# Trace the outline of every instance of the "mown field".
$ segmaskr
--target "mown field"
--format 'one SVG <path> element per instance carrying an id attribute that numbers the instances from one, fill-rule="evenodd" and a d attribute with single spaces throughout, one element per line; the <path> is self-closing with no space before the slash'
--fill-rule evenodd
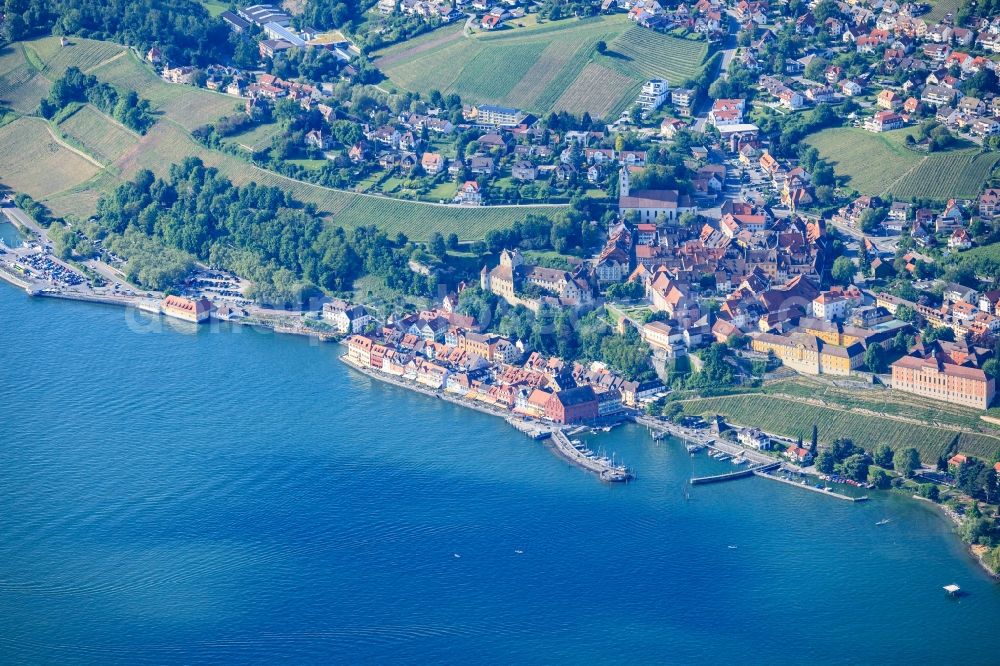
<path id="1" fill-rule="evenodd" d="M 356 193 L 326 188 L 291 179 L 255 166 L 231 155 L 205 148 L 192 139 L 190 130 L 234 112 L 241 105 L 240 100 L 221 94 L 165 83 L 130 51 L 114 44 L 74 38 L 68 47 L 60 47 L 56 38 L 44 38 L 0 50 L 0 98 L 10 102 L 15 110 L 24 116 L 0 128 L 0 181 L 15 190 L 26 193 L 48 205 L 56 215 L 90 216 L 96 209 L 98 197 L 144 168 L 166 177 L 171 164 L 195 155 L 240 185 L 252 182 L 281 187 L 303 202 L 314 204 L 340 226 L 376 225 L 392 233 L 402 232 L 416 240 L 427 239 L 433 232 L 458 233 L 462 240 L 476 240 L 492 229 L 508 226 L 529 213 L 553 213 L 554 208 L 457 208 L 361 196 Z M 137 90 L 160 113 L 159 120 L 144 137 L 131 132 L 95 108 L 86 104 L 54 125 L 32 115 L 51 86 L 51 82 L 73 64 L 118 87 Z M 99 163 L 94 164 L 57 142 L 50 132 Z M 265 128 L 252 137 L 255 145 L 268 140 L 273 128 Z"/>
<path id="2" fill-rule="evenodd" d="M 463 37 L 461 26 L 445 28 L 379 52 L 376 62 L 394 84 L 404 89 L 423 92 L 436 89 L 446 93 L 458 93 L 466 102 L 492 102 L 515 106 L 538 114 L 557 109 L 606 117 L 628 106 L 645 80 L 657 77 L 666 78 L 676 85 L 700 73 L 707 53 L 707 44 L 680 39 L 635 26 L 621 14 L 579 20 L 572 19 Z M 608 55 L 596 54 L 596 42 L 603 41 L 608 45 Z"/>
<path id="3" fill-rule="evenodd" d="M 885 196 L 891 194 L 898 198 L 922 197 L 945 199 L 954 197 L 969 198 L 977 196 L 1000 157 L 997 153 L 981 153 L 975 148 L 962 149 L 939 153 L 924 154 L 908 150 L 904 144 L 905 137 L 915 131 L 912 127 L 877 134 L 858 128 L 831 128 L 807 137 L 806 142 L 815 147 L 823 157 L 832 163 L 836 174 L 847 179 L 846 186 L 864 194 Z"/>
<path id="4" fill-rule="evenodd" d="M 682 402 L 687 413 L 704 415 L 721 414 L 740 425 L 759 427 L 766 431 L 791 437 L 801 436 L 808 441 L 814 423 L 818 426 L 819 441 L 825 444 L 839 438 L 849 438 L 869 450 L 883 443 L 895 449 L 910 447 L 916 448 L 925 462 L 932 462 L 942 455 L 958 432 L 949 428 L 915 424 L 869 414 L 859 414 L 838 409 L 807 404 L 800 401 L 763 394 L 742 395 L 696 399 Z M 976 456 L 990 457 L 1000 445 L 1000 438 L 982 433 L 960 433 L 959 450 Z"/>

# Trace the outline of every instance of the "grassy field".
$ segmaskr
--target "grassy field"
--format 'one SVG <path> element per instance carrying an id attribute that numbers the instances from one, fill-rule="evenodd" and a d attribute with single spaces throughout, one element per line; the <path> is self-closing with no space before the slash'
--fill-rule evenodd
<path id="1" fill-rule="evenodd" d="M 432 232 L 458 233 L 462 240 L 478 240 L 489 230 L 507 226 L 530 213 L 551 213 L 559 208 L 456 208 L 370 197 L 300 182 L 263 169 L 228 154 L 204 148 L 191 137 L 190 130 L 234 112 L 241 101 L 218 93 L 165 83 L 130 51 L 114 44 L 74 38 L 68 47 L 60 47 L 56 38 L 49 37 L 0 49 L 0 96 L 22 115 L 34 113 L 40 100 L 47 94 L 53 80 L 74 64 L 119 87 L 137 90 L 142 97 L 149 99 L 159 114 L 159 120 L 144 137 L 133 134 L 93 107 L 85 106 L 65 118 L 56 129 L 64 135 L 67 143 L 107 168 L 102 169 L 54 140 L 45 121 L 24 116 L 0 128 L 0 181 L 17 191 L 24 192 L 48 205 L 56 215 L 93 215 L 99 197 L 143 168 L 165 177 L 171 165 L 193 155 L 219 170 L 237 184 L 253 182 L 287 189 L 300 201 L 314 204 L 336 224 L 348 227 L 374 224 L 394 234 L 401 231 L 416 240 L 426 239 Z M 274 127 L 266 127 L 236 138 L 265 144 L 273 134 Z"/>
<path id="2" fill-rule="evenodd" d="M 226 115 L 232 115 L 243 108 L 242 100 L 223 94 L 189 86 L 176 85 L 165 82 L 129 51 L 126 55 L 95 68 L 90 72 L 100 79 L 123 88 L 136 90 L 167 118 L 188 130 L 213 122 Z"/>
<path id="3" fill-rule="evenodd" d="M 201 3 L 206 9 L 211 16 L 218 16 L 229 9 L 230 3 L 219 0 L 201 0 Z"/>
<path id="4" fill-rule="evenodd" d="M 674 85 L 699 74 L 707 53 L 706 43 L 683 40 L 632 25 L 621 14 L 580 20 L 572 19 L 463 37 L 461 26 L 445 28 L 389 48 L 380 53 L 376 63 L 397 87 L 422 92 L 437 89 L 445 93 L 458 93 L 465 101 L 502 103 L 542 114 L 554 109 L 603 116 L 612 115 L 632 102 L 642 82 L 652 77 L 667 77 Z M 595 53 L 598 40 L 608 43 L 608 55 Z"/>
<path id="5" fill-rule="evenodd" d="M 916 196 L 944 199 L 955 197 L 971 198 L 977 195 L 1000 157 L 997 153 L 982 154 L 975 148 L 954 150 L 942 153 L 923 154 L 907 149 L 904 144 L 905 136 L 915 131 L 910 128 L 875 134 L 859 128 L 831 128 L 812 135 L 805 140 L 817 149 L 823 157 L 831 162 L 837 175 L 847 178 L 847 186 L 864 194 L 884 196 L 891 193 L 901 200 Z"/>
<path id="6" fill-rule="evenodd" d="M 812 405 L 795 399 L 763 394 L 751 394 L 723 397 L 694 399 L 682 403 L 687 413 L 704 415 L 723 414 L 738 425 L 759 427 L 766 431 L 791 437 L 801 436 L 808 441 L 814 423 L 818 426 L 820 443 L 828 443 L 837 438 L 849 438 L 869 450 L 884 443 L 895 449 L 910 447 L 917 448 L 925 462 L 932 462 L 947 449 L 958 431 L 946 426 L 921 425 L 877 415 L 846 411 L 841 408 Z M 959 442 L 960 451 L 988 458 L 1000 447 L 1000 438 L 990 434 L 961 432 Z"/>
<path id="7" fill-rule="evenodd" d="M 281 129 L 277 123 L 269 123 L 256 126 L 247 131 L 227 137 L 224 141 L 231 144 L 237 145 L 247 150 L 254 151 L 258 151 L 270 147 L 273 138 L 281 134 Z"/>

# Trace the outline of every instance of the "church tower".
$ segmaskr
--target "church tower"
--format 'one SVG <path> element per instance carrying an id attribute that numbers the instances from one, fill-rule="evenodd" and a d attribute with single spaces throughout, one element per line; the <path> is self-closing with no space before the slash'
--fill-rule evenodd
<path id="1" fill-rule="evenodd" d="M 620 170 L 619 175 L 619 197 L 626 197 L 630 196 L 630 174 L 627 167 L 623 165 Z"/>

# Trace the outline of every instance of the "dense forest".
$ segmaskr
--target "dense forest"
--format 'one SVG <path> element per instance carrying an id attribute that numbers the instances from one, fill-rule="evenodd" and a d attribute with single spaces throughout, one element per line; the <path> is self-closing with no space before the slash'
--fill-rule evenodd
<path id="1" fill-rule="evenodd" d="M 148 100 L 140 99 L 136 91 L 130 90 L 123 94 L 114 86 L 101 82 L 94 76 L 83 74 L 77 67 L 69 67 L 61 78 L 53 83 L 49 96 L 41 101 L 39 108 L 39 114 L 48 119 L 52 118 L 61 110 L 74 103 L 90 103 L 129 128 L 143 134 L 156 122 Z"/>
<path id="2" fill-rule="evenodd" d="M 3 27 L 3 38 L 11 41 L 52 34 L 78 35 L 83 37 L 112 40 L 145 50 L 153 46 L 161 48 L 167 61 L 173 64 L 203 65 L 228 61 L 233 51 L 230 32 L 223 22 L 211 17 L 201 4 L 193 0 L 4 0 L 3 11 L 6 18 Z"/>
<path id="3" fill-rule="evenodd" d="M 129 258 L 127 273 L 147 288 L 168 289 L 176 280 L 175 271 L 152 273 L 146 263 L 159 261 L 155 253 L 148 252 L 140 239 L 146 239 L 213 265 L 230 269 L 254 282 L 255 296 L 264 302 L 280 305 L 302 303 L 319 291 L 336 292 L 350 289 L 354 280 L 367 273 L 382 277 L 389 286 L 409 294 L 426 295 L 436 290 L 436 278 L 412 273 L 406 265 L 414 249 L 404 237 L 393 240 L 374 228 L 358 228 L 349 232 L 325 222 L 311 206 L 302 206 L 281 189 L 250 184 L 238 187 L 194 157 L 178 165 L 173 165 L 166 181 L 145 170 L 99 201 L 97 222 L 103 232 L 109 235 L 112 250 L 126 240 L 132 244 L 120 252 Z"/>

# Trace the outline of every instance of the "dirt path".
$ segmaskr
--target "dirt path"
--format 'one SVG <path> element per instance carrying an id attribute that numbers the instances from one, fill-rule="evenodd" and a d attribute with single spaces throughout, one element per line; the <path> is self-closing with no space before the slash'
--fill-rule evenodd
<path id="1" fill-rule="evenodd" d="M 69 144 L 65 141 L 46 123 L 46 128 L 50 136 L 57 144 L 84 159 L 102 170 L 106 170 L 107 166 L 98 161 L 93 157 Z"/>
<path id="2" fill-rule="evenodd" d="M 96 70 L 121 58 L 128 53 L 128 49 L 125 49 L 111 57 L 84 70 L 84 72 L 89 74 Z"/>

